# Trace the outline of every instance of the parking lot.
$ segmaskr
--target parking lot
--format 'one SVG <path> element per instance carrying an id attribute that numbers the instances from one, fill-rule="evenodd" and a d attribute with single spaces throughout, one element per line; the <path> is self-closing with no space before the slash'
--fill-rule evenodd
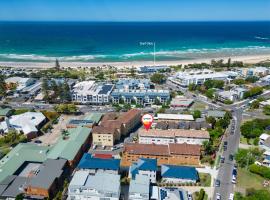
<path id="1" fill-rule="evenodd" d="M 55 144 L 61 135 L 63 130 L 67 129 L 66 128 L 66 126 L 71 119 L 80 119 L 84 118 L 84 115 L 77 116 L 73 115 L 61 115 L 59 118 L 58 123 L 53 125 L 53 128 L 49 131 L 43 135 L 35 139 L 35 140 L 39 140 L 43 143 L 40 144 L 46 146 L 50 145 Z"/>

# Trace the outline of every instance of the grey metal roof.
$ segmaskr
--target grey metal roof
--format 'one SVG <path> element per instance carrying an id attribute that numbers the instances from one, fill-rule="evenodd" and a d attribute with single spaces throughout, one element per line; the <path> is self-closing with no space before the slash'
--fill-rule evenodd
<path id="1" fill-rule="evenodd" d="M 61 176 L 63 172 L 63 169 L 66 164 L 67 160 L 63 159 L 54 160 L 52 159 L 47 159 L 39 169 L 38 168 L 37 175 L 30 180 L 29 185 L 31 187 L 37 187 L 42 188 L 49 189 L 52 184 L 55 180 L 57 178 Z"/>
<path id="2" fill-rule="evenodd" d="M 23 189 L 26 185 L 28 180 L 29 179 L 25 177 L 21 177 L 17 176 L 14 180 L 6 189 L 1 195 L 3 197 L 15 197 L 19 194 L 23 193 Z"/>

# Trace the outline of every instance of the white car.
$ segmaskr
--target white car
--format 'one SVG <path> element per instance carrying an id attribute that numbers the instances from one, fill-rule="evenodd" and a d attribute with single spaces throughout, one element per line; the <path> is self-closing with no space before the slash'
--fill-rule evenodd
<path id="1" fill-rule="evenodd" d="M 230 193 L 229 200 L 233 200 L 234 198 L 234 194 L 232 193 Z"/>
<path id="2" fill-rule="evenodd" d="M 221 196 L 220 193 L 216 193 L 216 200 L 221 200 Z"/>

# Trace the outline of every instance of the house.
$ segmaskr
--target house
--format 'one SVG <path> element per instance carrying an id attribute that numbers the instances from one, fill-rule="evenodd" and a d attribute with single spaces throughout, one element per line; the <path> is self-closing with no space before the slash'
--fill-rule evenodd
<path id="1" fill-rule="evenodd" d="M 151 196 L 151 200 L 185 200 L 189 200 L 188 197 L 188 192 L 181 188 L 167 188 L 163 187 L 153 186 Z"/>
<path id="2" fill-rule="evenodd" d="M 33 84 L 34 84 L 35 80 L 36 79 L 31 78 L 15 77 L 10 77 L 5 80 L 5 82 L 7 85 L 7 87 L 8 89 L 13 88 L 15 87 L 17 92 L 19 92 L 25 88 Z"/>
<path id="3" fill-rule="evenodd" d="M 200 145 L 192 145 L 184 143 L 185 144 L 176 144 L 170 143 L 167 145 L 146 144 L 132 143 L 128 143 L 124 145 L 124 148 L 121 163 L 121 165 L 125 167 L 130 166 L 140 158 L 146 158 L 157 159 L 157 163 L 159 166 L 163 164 L 189 165 L 193 165 L 198 166 L 200 162 L 200 156 L 201 154 L 200 149 Z"/>
<path id="4" fill-rule="evenodd" d="M 264 145 L 266 141 L 270 136 L 269 134 L 264 133 L 260 135 L 259 140 L 259 145 Z"/>
<path id="5" fill-rule="evenodd" d="M 110 100 L 110 95 L 114 87 L 114 85 L 112 84 L 97 83 L 94 81 L 85 81 L 77 83 L 73 88 L 72 93 L 72 99 L 73 101 L 85 104 L 108 104 Z"/>
<path id="6" fill-rule="evenodd" d="M 16 170 L 16 174 L 12 174 L 5 177 L 0 183 L 0 198 L 15 198 L 19 194 L 23 193 L 25 197 L 31 198 L 37 198 L 41 199 L 50 197 L 54 197 L 55 195 L 63 186 L 65 178 L 69 175 L 70 172 L 67 164 L 67 160 L 63 159 L 51 160 L 53 159 L 48 159 L 43 162 L 26 162 L 22 165 Z M 36 156 L 33 153 L 32 156 Z"/>
<path id="7" fill-rule="evenodd" d="M 182 166 L 170 165 L 161 165 L 161 172 L 162 180 L 163 182 L 172 183 L 183 183 L 187 182 L 196 183 L 199 179 L 198 173 L 195 167 Z"/>
<path id="8" fill-rule="evenodd" d="M 129 189 L 129 195 L 128 199 L 131 200 L 149 200 L 150 192 L 150 180 L 148 176 L 140 175 L 136 175 L 135 179 L 131 179 Z"/>
<path id="9" fill-rule="evenodd" d="M 24 133 L 28 139 L 31 139 L 37 137 L 38 135 L 39 130 L 46 121 L 46 117 L 40 112 L 26 112 L 18 115 L 14 115 L 10 117 L 5 119 L 5 121 L 1 122 L 0 125 L 0 130 L 2 133 L 6 133 L 10 130 L 16 130 L 16 131 Z"/>
<path id="10" fill-rule="evenodd" d="M 262 163 L 264 166 L 269 167 L 270 167 L 270 155 L 266 155 L 264 158 L 263 162 Z"/>
<path id="11" fill-rule="evenodd" d="M 234 88 L 228 91 L 220 91 L 216 93 L 217 99 L 222 102 L 227 101 L 225 100 L 229 100 L 233 102 L 237 100 L 239 100 L 243 99 L 244 95 L 244 94 L 247 90 L 248 89 L 237 87 L 235 88 Z"/>
<path id="12" fill-rule="evenodd" d="M 181 121 L 179 120 L 186 121 L 193 121 L 194 119 L 193 115 L 185 114 L 168 114 L 158 113 L 156 117 L 153 118 L 156 120 L 174 120 Z"/>
<path id="13" fill-rule="evenodd" d="M 0 107 L 0 117 L 9 117 L 12 113 L 12 109 L 7 107 L 6 108 Z"/>
<path id="14" fill-rule="evenodd" d="M 139 129 L 138 135 L 139 137 L 139 143 L 142 144 L 161 144 L 165 145 L 171 143 L 182 144 L 186 143 L 187 144 L 195 144 L 202 145 L 204 141 L 209 141 L 210 137 L 208 131 L 200 130 L 193 130 L 173 129 L 167 130 L 151 129 L 147 130 L 143 129 Z"/>
<path id="15" fill-rule="evenodd" d="M 68 190 L 68 200 L 81 199 L 95 199 L 99 200 L 103 199 L 110 200 L 119 200 L 120 196 L 120 175 L 102 172 L 99 172 L 93 175 L 91 175 L 88 171 L 80 170 L 75 172 L 73 177 L 69 185 Z"/>
<path id="16" fill-rule="evenodd" d="M 170 104 L 171 107 L 174 108 L 187 108 L 191 107 L 191 106 L 194 102 L 194 100 L 192 99 L 188 99 L 181 97 L 175 97 L 177 98 L 173 98 Z"/>
<path id="17" fill-rule="evenodd" d="M 35 171 L 34 176 L 32 173 L 28 181 L 26 189 L 26 194 L 32 196 L 34 196 L 47 197 L 47 198 L 55 196 L 55 195 L 62 187 L 64 183 L 65 178 L 68 176 L 69 172 L 67 161 L 67 160 L 63 159 L 59 159 L 55 160 L 51 159 L 48 159 Z"/>
<path id="18" fill-rule="evenodd" d="M 148 176 L 150 180 L 151 183 L 156 183 L 157 165 L 157 160 L 155 159 L 140 158 L 130 166 L 129 171 L 129 178 L 134 179 L 135 179 L 137 175 L 141 175 Z"/>
<path id="19" fill-rule="evenodd" d="M 102 172 L 117 174 L 118 174 L 120 167 L 120 161 L 119 159 L 107 158 L 100 158 L 94 157 L 90 154 L 85 152 L 77 167 L 80 170 L 86 170 L 90 172 L 90 174 L 94 174 L 101 171 Z"/>
<path id="20" fill-rule="evenodd" d="M 140 67 L 139 72 L 142 73 L 153 73 L 165 71 L 169 71 L 170 69 L 170 67 L 166 66 L 142 66 L 144 67 Z"/>
<path id="21" fill-rule="evenodd" d="M 207 116 L 210 117 L 219 118 L 223 118 L 225 116 L 226 112 L 224 111 L 214 110 L 211 110 L 207 111 Z"/>

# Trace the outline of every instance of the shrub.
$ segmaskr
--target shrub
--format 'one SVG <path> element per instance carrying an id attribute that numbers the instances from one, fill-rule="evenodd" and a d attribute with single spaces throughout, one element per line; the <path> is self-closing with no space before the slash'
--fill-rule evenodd
<path id="1" fill-rule="evenodd" d="M 255 164 L 253 164 L 249 166 L 250 173 L 251 172 L 257 174 L 265 178 L 270 179 L 270 169 L 264 166 L 259 166 Z"/>

